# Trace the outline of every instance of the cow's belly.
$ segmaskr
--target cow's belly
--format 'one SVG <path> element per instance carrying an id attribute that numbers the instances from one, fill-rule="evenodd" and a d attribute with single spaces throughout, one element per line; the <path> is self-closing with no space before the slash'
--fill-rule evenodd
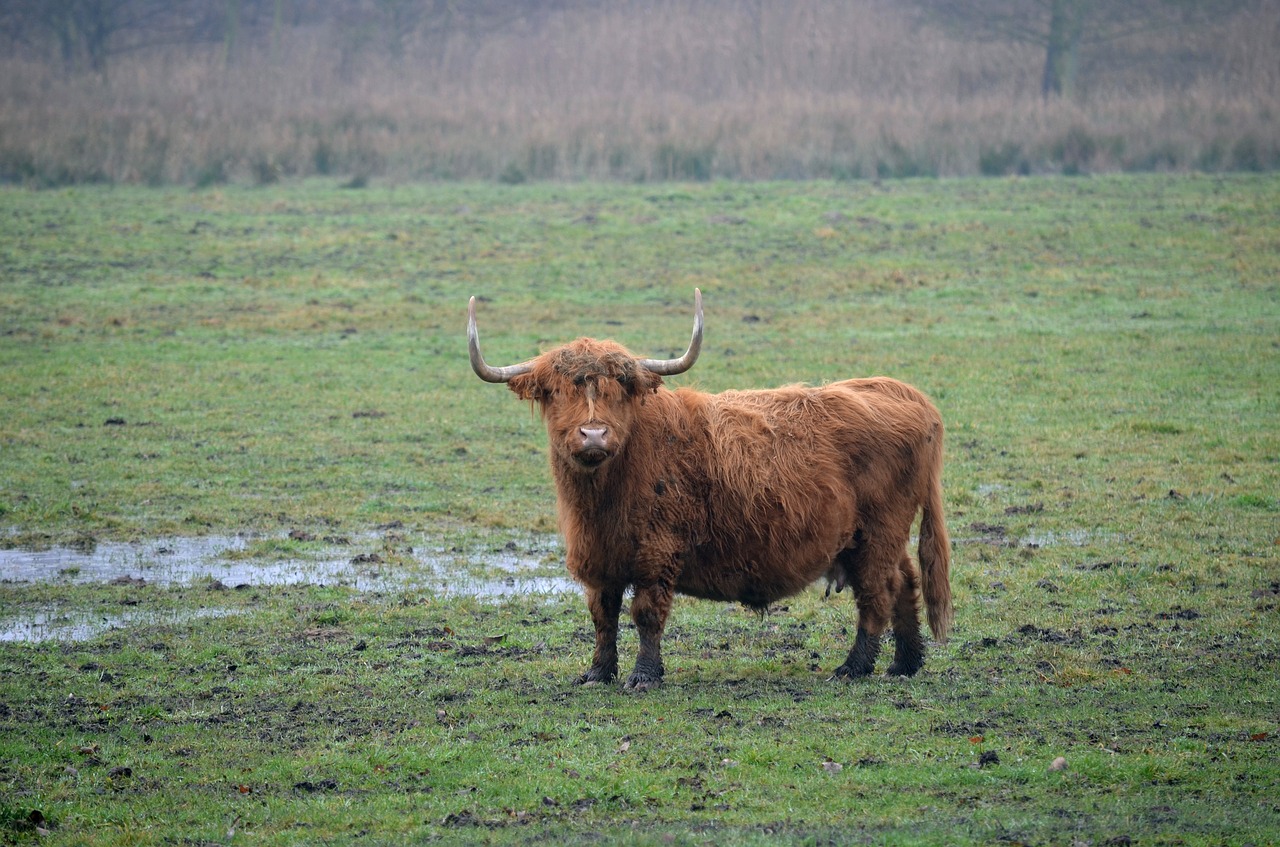
<path id="1" fill-rule="evenodd" d="M 703 599 L 740 602 L 753 607 L 763 607 L 775 601 L 798 593 L 828 573 L 837 553 L 847 545 L 852 532 L 824 528 L 805 538 L 793 539 L 772 539 L 772 544 L 761 541 L 742 544 L 709 544 L 698 546 L 675 586 L 678 592 Z"/>

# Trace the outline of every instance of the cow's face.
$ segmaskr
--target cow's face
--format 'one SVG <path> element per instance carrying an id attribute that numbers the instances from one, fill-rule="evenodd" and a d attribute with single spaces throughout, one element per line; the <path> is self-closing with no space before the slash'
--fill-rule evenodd
<path id="1" fill-rule="evenodd" d="M 580 339 L 538 357 L 528 372 L 511 378 L 507 384 L 521 398 L 538 404 L 546 425 L 553 455 L 563 464 L 583 473 L 594 473 L 622 451 L 633 429 L 637 415 L 646 395 L 656 390 L 662 383 L 661 377 L 642 366 L 628 351 L 613 342 Z"/>
<path id="2" fill-rule="evenodd" d="M 468 308 L 468 342 L 470 363 L 476 375 L 488 383 L 505 383 L 522 398 L 538 404 L 546 424 L 555 464 L 586 474 L 594 473 L 625 449 L 647 395 L 658 390 L 664 376 L 684 373 L 696 362 L 702 342 L 703 320 L 701 291 L 695 289 L 695 319 L 690 344 L 683 355 L 674 359 L 638 359 L 617 343 L 583 338 L 518 365 L 491 367 L 481 355 L 476 318 L 476 297 L 471 297 Z"/>

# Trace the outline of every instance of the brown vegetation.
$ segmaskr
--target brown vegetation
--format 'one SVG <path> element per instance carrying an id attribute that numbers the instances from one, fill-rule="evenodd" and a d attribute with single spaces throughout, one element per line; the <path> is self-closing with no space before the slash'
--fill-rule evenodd
<path id="1" fill-rule="evenodd" d="M 309 19 L 241 36 L 234 55 L 218 41 L 135 50 L 112 58 L 109 73 L 73 72 L 32 46 L 9 43 L 0 61 L 0 179 L 45 184 L 91 181 L 207 184 L 230 180 L 265 183 L 283 177 L 328 174 L 365 179 L 580 179 L 837 178 L 1136 170 L 1263 170 L 1280 165 L 1280 7 L 1248 3 L 1206 27 L 1163 27 L 1109 41 L 1081 59 L 1080 81 L 1072 97 L 1042 97 L 1043 50 L 1033 44 L 972 38 L 890 2 L 667 0 L 656 4 L 554 4 L 544 13 L 440 30 L 420 22 L 391 45 L 344 20 Z"/>

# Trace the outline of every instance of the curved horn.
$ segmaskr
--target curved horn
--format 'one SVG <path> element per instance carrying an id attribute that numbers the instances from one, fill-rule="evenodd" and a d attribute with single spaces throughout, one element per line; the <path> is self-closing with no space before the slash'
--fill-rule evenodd
<path id="1" fill-rule="evenodd" d="M 703 331 L 703 315 L 701 289 L 695 288 L 695 311 L 694 326 L 691 341 L 686 351 L 680 358 L 667 360 L 649 359 L 642 359 L 637 363 L 651 372 L 664 376 L 676 375 L 688 371 L 693 365 L 698 357 L 701 347 Z"/>
<path id="2" fill-rule="evenodd" d="M 492 383 L 504 383 L 515 377 L 528 372 L 533 368 L 532 362 L 526 362 L 521 364 L 503 367 L 497 367 L 489 366 L 484 360 L 480 352 L 476 316 L 476 299 L 473 295 L 469 300 L 468 313 L 468 333 L 469 353 L 471 365 L 474 371 L 482 380 Z"/>

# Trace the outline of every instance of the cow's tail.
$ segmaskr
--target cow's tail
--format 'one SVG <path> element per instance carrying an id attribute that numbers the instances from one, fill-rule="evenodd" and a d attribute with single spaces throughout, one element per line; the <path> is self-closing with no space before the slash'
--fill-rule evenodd
<path id="1" fill-rule="evenodd" d="M 939 436 L 923 505 L 919 536 L 918 557 L 921 573 L 922 593 L 932 634 L 939 643 L 945 642 L 953 621 L 952 599 L 949 581 L 951 545 L 944 519 L 941 482 L 942 460 L 941 438 Z"/>

